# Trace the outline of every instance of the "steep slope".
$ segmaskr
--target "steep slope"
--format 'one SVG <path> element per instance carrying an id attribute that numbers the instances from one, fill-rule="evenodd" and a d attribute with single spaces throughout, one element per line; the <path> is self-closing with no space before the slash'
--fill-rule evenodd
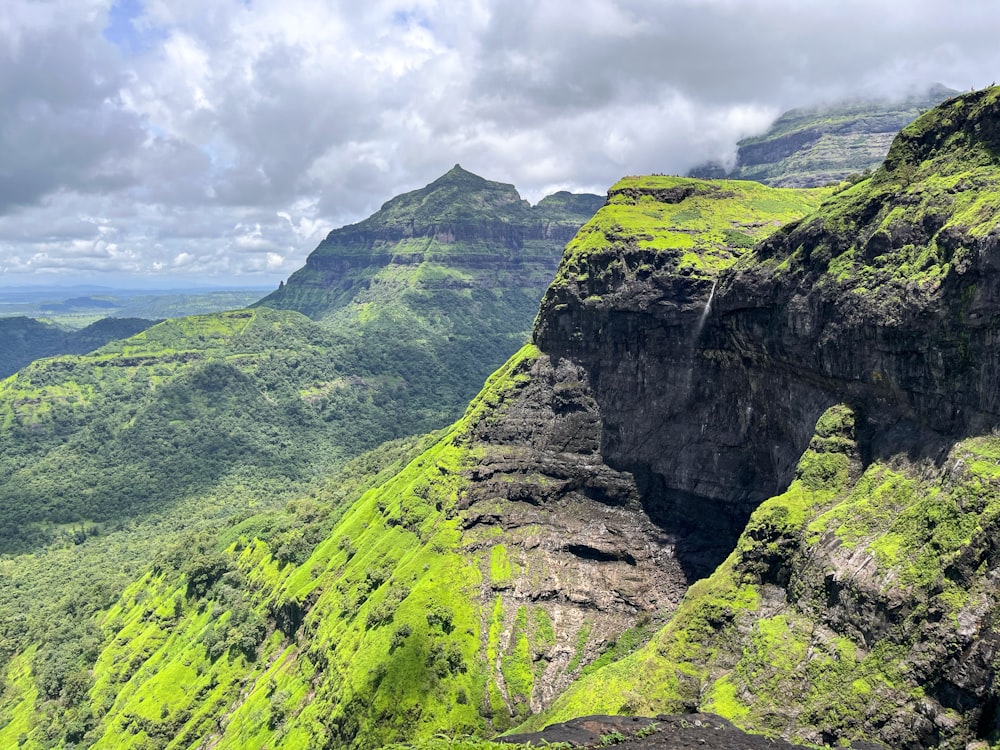
<path id="1" fill-rule="evenodd" d="M 0 673 L 5 675 L 0 724 L 11 726 L 0 745 L 15 744 L 22 731 L 46 748 L 60 738 L 77 743 L 94 722 L 87 696 L 101 640 L 92 613 L 108 606 L 158 548 L 183 543 L 208 555 L 227 545 L 217 540 L 222 528 L 295 497 L 312 527 L 308 534 L 294 530 L 295 521 L 260 520 L 254 531 L 274 543 L 274 558 L 282 565 L 302 563 L 326 532 L 354 478 L 332 474 L 349 459 L 388 440 L 438 428 L 459 416 L 485 376 L 522 345 L 560 250 L 550 237 L 574 231 L 598 197 L 556 194 L 532 209 L 523 204 L 512 189 L 455 169 L 414 200 L 393 203 L 392 220 L 438 222 L 456 232 L 476 232 L 475 221 L 491 211 L 466 209 L 497 198 L 499 220 L 526 215 L 545 225 L 533 236 L 513 248 L 484 239 L 450 243 L 448 263 L 427 258 L 413 265 L 377 262 L 349 296 L 333 302 L 321 325 L 298 313 L 268 306 L 170 321 L 84 356 L 63 356 L 37 361 L 0 384 L 0 582 Z M 368 463 L 381 464 L 389 447 L 354 470 L 363 476 Z M 324 502 L 318 509 L 309 493 L 323 492 Z M 468 259 L 486 269 L 460 270 Z M 514 235 L 525 228 L 513 222 Z"/>
<path id="2" fill-rule="evenodd" d="M 91 351 L 111 341 L 129 337 L 153 325 L 156 321 L 133 318 L 105 318 L 79 330 L 67 330 L 28 317 L 19 316 L 0 319 L 0 378 L 5 378 L 39 358 L 62 354 L 80 354 Z"/>
<path id="3" fill-rule="evenodd" d="M 705 165 L 691 171 L 691 176 L 757 180 L 772 186 L 807 187 L 833 183 L 877 167 L 885 157 L 896 134 L 924 112 L 959 92 L 941 86 L 933 86 L 924 94 L 911 96 L 899 101 L 863 100 L 810 109 L 796 109 L 783 113 L 763 135 L 743 139 L 738 144 L 736 164 L 730 171 L 720 165 Z"/>
<path id="4" fill-rule="evenodd" d="M 174 738 L 175 748 L 206 742 L 218 747 L 378 746 L 388 741 L 429 736 L 442 728 L 483 733 L 503 729 L 546 705 L 591 663 L 625 653 L 647 639 L 658 615 L 674 609 L 689 581 L 677 552 L 682 540 L 649 520 L 635 477 L 604 463 L 602 416 L 583 367 L 528 346 L 497 372 L 460 422 L 398 475 L 350 504 L 337 524 L 301 565 L 280 560 L 274 540 L 249 534 L 227 551 L 208 576 L 181 563 L 161 567 L 131 589 L 105 619 L 103 644 L 90 697 L 93 715 L 100 718 L 87 736 L 99 747 L 144 747 L 157 736 Z M 706 183 L 678 178 L 628 178 L 611 190 L 608 204 L 577 236 L 566 257 L 594 259 L 608 243 L 636 252 L 636 264 L 618 269 L 655 295 L 657 281 L 672 268 L 706 293 L 716 269 L 730 265 L 757 239 L 815 207 L 828 192 L 776 190 L 753 183 Z"/>
<path id="5" fill-rule="evenodd" d="M 757 509 L 731 556 L 707 581 L 692 588 L 671 623 L 644 650 L 576 685 L 557 705 L 555 716 L 581 712 L 704 707 L 747 726 L 830 743 L 868 736 L 896 747 L 965 747 L 970 741 L 1000 739 L 996 677 L 996 484 L 997 371 L 998 221 L 1000 214 L 1000 89 L 991 89 L 951 100 L 904 129 L 894 142 L 882 169 L 833 199 L 815 214 L 773 235 L 720 277 L 700 338 L 704 343 L 688 361 L 695 381 L 710 378 L 717 398 L 710 409 L 663 392 L 656 397 L 672 416 L 658 439 L 631 446 L 624 426 L 606 444 L 634 462 L 651 441 L 673 454 L 658 460 L 655 445 L 645 451 L 663 497 L 695 491 L 701 509 L 751 507 L 759 493 L 779 494 Z M 540 318 L 539 343 L 550 351 L 557 345 L 573 359 L 595 360 L 585 343 L 558 333 L 598 322 L 577 314 L 567 326 L 550 300 Z M 684 470 L 692 459 L 712 467 L 708 486 Z M 616 368 L 623 384 L 638 375 L 632 365 Z"/>

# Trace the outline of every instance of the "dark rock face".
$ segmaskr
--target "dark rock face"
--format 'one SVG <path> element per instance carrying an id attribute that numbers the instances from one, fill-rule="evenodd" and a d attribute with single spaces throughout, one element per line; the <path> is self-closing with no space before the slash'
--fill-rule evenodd
<path id="1" fill-rule="evenodd" d="M 587 663 L 643 614 L 674 609 L 688 583 L 676 557 L 677 538 L 663 531 L 644 514 L 634 477 L 606 465 L 600 453 L 602 426 L 597 404 L 591 394 L 585 370 L 566 359 L 554 360 L 544 354 L 516 375 L 525 379 L 500 413 L 478 424 L 470 435 L 482 456 L 469 471 L 469 484 L 458 504 L 467 552 L 472 554 L 497 542 L 497 527 L 516 573 L 508 580 L 483 582 L 482 605 L 487 612 L 498 596 L 506 613 L 505 632 L 509 632 L 519 605 L 529 602 L 544 608 L 555 625 L 556 640 L 540 658 L 544 665 L 530 701 L 534 712 L 549 704 L 577 675 L 577 666 Z M 586 653 L 578 653 L 577 640 L 586 622 Z"/>
<path id="2" fill-rule="evenodd" d="M 739 350 L 739 339 L 726 338 L 712 309 L 704 316 L 713 283 L 706 279 L 677 278 L 669 268 L 660 268 L 642 282 L 611 279 L 599 289 L 552 288 L 545 299 L 536 330 L 536 340 L 541 350 L 576 361 L 586 368 L 603 421 L 602 457 L 612 466 L 631 472 L 639 483 L 644 509 L 655 522 L 685 541 L 679 555 L 691 580 L 705 576 L 728 554 L 754 506 L 786 484 L 819 414 L 831 403 L 831 397 L 778 366 L 763 372 L 758 366 L 764 352 Z M 599 305 L 584 305 L 582 299 L 595 294 L 603 300 Z M 640 258 L 624 257 L 625 265 L 640 264 Z M 712 308 L 717 311 L 721 295 L 716 294 Z"/>
<path id="3" fill-rule="evenodd" d="M 977 455 L 960 440 L 994 434 L 1000 422 L 1000 236 L 994 195 L 1000 184 L 1000 90 L 965 96 L 918 120 L 895 140 L 883 169 L 829 201 L 813 216 L 783 228 L 714 279 L 685 276 L 636 247 L 621 246 L 565 259 L 557 283 L 547 293 L 536 325 L 535 342 L 554 360 L 567 359 L 586 372 L 602 422 L 600 454 L 607 466 L 635 477 L 639 500 L 653 522 L 676 539 L 677 558 L 690 576 L 708 569 L 732 551 L 749 515 L 762 500 L 787 488 L 819 418 L 833 404 L 847 404 L 856 416 L 856 473 L 873 464 L 908 478 L 916 489 L 893 512 L 926 513 L 904 542 L 918 548 L 920 534 L 933 541 L 937 510 L 914 510 L 927 497 L 957 498 L 958 514 L 982 514 L 969 537 L 937 542 L 953 562 L 921 573 L 930 583 L 902 583 L 890 550 L 846 543 L 833 528 L 741 540 L 733 573 L 748 575 L 763 592 L 758 618 L 795 610 L 810 623 L 809 648 L 823 649 L 838 635 L 866 649 L 903 648 L 901 685 L 885 696 L 879 720 L 858 719 L 866 733 L 903 748 L 954 747 L 998 736 L 995 662 L 998 651 L 995 587 L 998 558 L 992 513 L 993 481 L 978 480 L 965 464 Z M 737 640 L 732 654 L 719 657 L 719 675 L 738 661 L 750 620 L 723 635 Z M 778 725 L 808 727 L 793 698 L 772 712 Z M 845 727 L 828 717 L 815 740 L 835 743 Z M 949 608 L 938 594 L 951 585 L 974 603 Z M 874 546 L 879 528 L 865 528 Z"/>
<path id="4" fill-rule="evenodd" d="M 926 161 L 946 136 L 936 130 L 901 135 L 886 166 L 865 192 L 838 202 L 829 212 L 788 227 L 764 242 L 750 258 L 713 280 L 678 275 L 651 251 L 621 247 L 564 261 L 570 266 L 546 295 L 536 324 L 535 343 L 554 358 L 566 357 L 586 369 L 603 422 L 601 454 L 609 465 L 634 474 L 649 517 L 696 548 L 686 563 L 692 575 L 704 575 L 727 554 L 755 505 L 786 488 L 819 416 L 833 403 L 849 403 L 861 416 L 862 452 L 868 457 L 941 446 L 940 438 L 982 433 L 1000 423 L 1000 348 L 995 337 L 1000 323 L 1000 240 L 995 230 L 982 233 L 946 220 L 956 201 L 902 175 L 911 165 Z M 938 247 L 938 275 L 918 281 L 889 270 L 918 247 Z M 992 150 L 991 128 L 954 125 L 954 132 Z M 836 259 L 855 258 L 837 280 L 829 270 Z M 652 267 L 642 279 L 627 270 Z"/>

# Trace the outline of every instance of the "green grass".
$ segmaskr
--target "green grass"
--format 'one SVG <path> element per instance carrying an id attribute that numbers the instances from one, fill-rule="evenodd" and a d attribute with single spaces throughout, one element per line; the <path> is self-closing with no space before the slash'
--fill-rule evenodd
<path id="1" fill-rule="evenodd" d="M 651 250 L 670 258 L 672 270 L 679 274 L 710 277 L 731 266 L 756 242 L 766 237 L 787 222 L 799 218 L 815 208 L 832 192 L 827 189 L 798 190 L 771 188 L 749 181 L 708 181 L 666 176 L 625 177 L 610 189 L 608 202 L 582 229 L 568 246 L 555 282 L 556 286 L 578 283 L 594 284 L 596 274 L 624 274 L 626 278 L 644 275 L 643 266 L 612 259 L 623 251 Z"/>

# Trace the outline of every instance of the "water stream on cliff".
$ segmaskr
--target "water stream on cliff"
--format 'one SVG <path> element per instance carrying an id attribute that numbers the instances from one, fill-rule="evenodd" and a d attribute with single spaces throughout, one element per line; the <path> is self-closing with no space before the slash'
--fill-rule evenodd
<path id="1" fill-rule="evenodd" d="M 699 336 L 703 328 L 709 314 L 710 314 L 712 302 L 716 291 L 717 280 L 713 280 L 713 282 L 707 302 L 696 327 L 695 338 Z"/>

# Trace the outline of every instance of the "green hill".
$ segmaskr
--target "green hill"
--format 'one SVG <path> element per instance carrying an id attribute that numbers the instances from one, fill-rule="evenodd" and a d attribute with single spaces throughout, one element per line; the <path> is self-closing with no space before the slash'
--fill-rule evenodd
<path id="1" fill-rule="evenodd" d="M 878 741 L 893 747 L 959 747 L 997 741 L 995 548 L 997 297 L 996 232 L 1000 89 L 949 101 L 903 130 L 874 176 L 834 192 L 775 189 L 752 183 L 662 177 L 627 178 L 610 190 L 608 203 L 570 243 L 536 320 L 534 339 L 493 376 L 462 418 L 401 470 L 350 494 L 316 499 L 337 509 L 301 563 L 276 555 L 285 542 L 261 517 L 249 519 L 219 545 L 162 559 L 102 619 L 91 690 L 72 710 L 92 716 L 79 735 L 97 747 L 374 747 L 449 731 L 488 734 L 529 718 L 528 727 L 579 714 L 707 710 L 754 731 L 831 745 Z M 28 716 L 38 705 L 28 656 L 9 661 L 12 717 Z"/>
<path id="2" fill-rule="evenodd" d="M 305 274 L 299 274 L 256 308 L 171 320 L 87 354 L 40 359 L 0 383 L 0 661 L 5 674 L 1 746 L 26 733 L 38 747 L 79 742 L 96 717 L 86 696 L 101 634 L 93 618 L 157 552 L 173 546 L 181 558 L 194 549 L 218 556 L 218 536 L 227 527 L 296 499 L 290 510 L 275 510 L 246 533 L 269 537 L 282 564 L 302 563 L 339 513 L 336 498 L 348 496 L 375 471 L 413 453 L 404 440 L 348 462 L 385 441 L 434 430 L 456 418 L 490 372 L 523 344 L 564 242 L 604 199 L 558 193 L 531 209 L 508 187 L 456 169 L 415 195 L 422 196 L 368 221 L 448 226 L 447 257 L 370 258 L 369 249 L 341 243 L 338 252 L 366 257 L 359 276 L 293 300 Z M 323 320 L 316 322 L 289 308 L 300 306 Z M 494 232 L 501 224 L 506 235 L 496 241 Z M 18 700 L 33 694 L 30 707 Z"/>
<path id="3" fill-rule="evenodd" d="M 0 318 L 0 352 L 4 352 L 0 360 L 0 378 L 7 377 L 36 359 L 61 354 L 80 354 L 91 351 L 115 339 L 126 338 L 145 329 L 156 322 L 137 318 L 105 318 L 78 330 L 67 330 L 51 324 L 21 316 Z"/>

